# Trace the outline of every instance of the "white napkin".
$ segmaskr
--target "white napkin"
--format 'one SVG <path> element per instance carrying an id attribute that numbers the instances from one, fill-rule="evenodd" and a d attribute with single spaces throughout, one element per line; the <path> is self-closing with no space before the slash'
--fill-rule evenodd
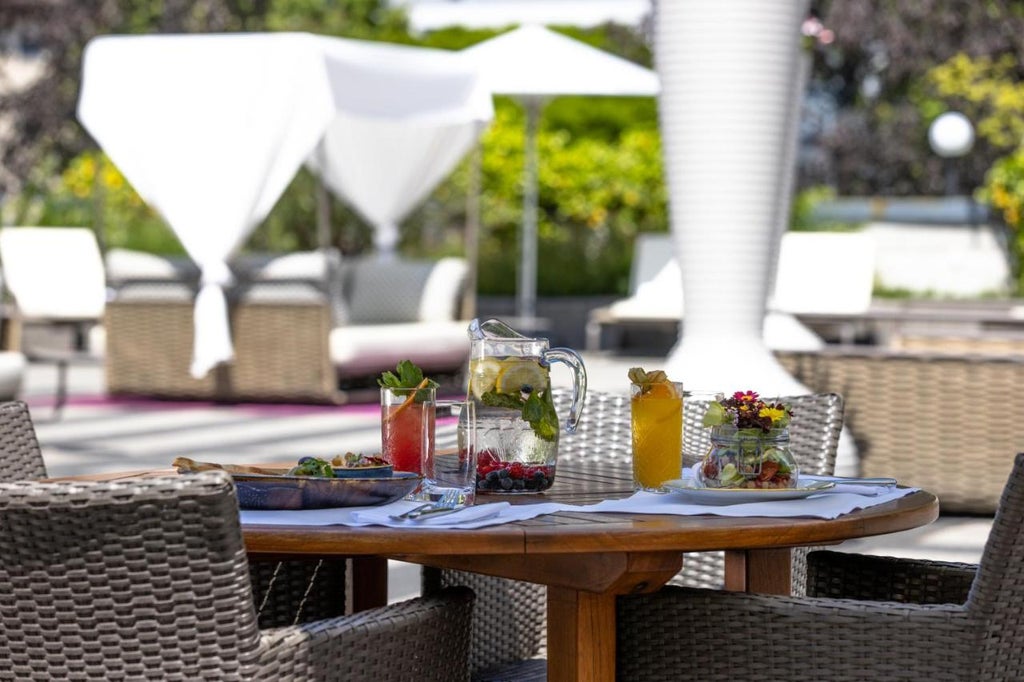
<path id="1" fill-rule="evenodd" d="M 381 506 L 310 510 L 240 510 L 242 524 L 299 525 L 335 525 L 358 526 L 377 525 L 398 528 L 471 529 L 529 519 L 545 514 L 566 510 L 579 510 L 575 506 L 556 503 L 544 503 L 524 505 L 512 505 L 507 502 L 501 502 L 473 505 L 454 513 L 437 516 L 428 515 L 415 520 L 393 520 L 390 516 L 401 514 L 423 503 L 402 500 Z"/>
<path id="2" fill-rule="evenodd" d="M 609 500 L 577 509 L 577 511 L 642 513 L 647 514 L 692 515 L 712 515 L 734 517 L 804 517 L 833 519 L 856 510 L 878 505 L 906 496 L 917 490 L 912 488 L 898 488 L 873 496 L 868 496 L 842 492 L 821 493 L 802 499 L 743 503 L 724 505 L 708 505 L 685 502 L 685 496 L 672 493 L 660 494 L 639 492 L 628 498 L 617 500 Z"/>

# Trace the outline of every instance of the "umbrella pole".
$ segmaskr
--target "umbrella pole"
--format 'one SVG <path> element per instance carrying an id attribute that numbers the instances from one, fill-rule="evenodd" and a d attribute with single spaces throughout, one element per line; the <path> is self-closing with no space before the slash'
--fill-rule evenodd
<path id="1" fill-rule="evenodd" d="M 477 288 L 479 261 L 479 248 L 481 232 L 482 153 L 480 140 L 477 140 L 473 147 L 470 157 L 469 176 L 466 205 L 465 248 L 465 254 L 468 265 L 467 295 L 462 307 L 462 319 L 471 319 L 476 316 Z"/>
<path id="2" fill-rule="evenodd" d="M 540 97 L 527 97 L 524 101 L 526 116 L 526 124 L 524 146 L 523 213 L 523 228 L 520 234 L 520 264 L 518 285 L 517 316 L 523 321 L 533 321 L 536 314 L 538 245 L 538 175 L 537 134 L 538 122 L 543 103 Z"/>

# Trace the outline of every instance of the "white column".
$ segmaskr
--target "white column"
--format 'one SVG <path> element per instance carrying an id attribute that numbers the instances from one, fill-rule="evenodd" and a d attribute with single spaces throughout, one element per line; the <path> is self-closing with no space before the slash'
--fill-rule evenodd
<path id="1" fill-rule="evenodd" d="M 655 31 L 655 62 L 661 81 L 660 118 L 675 251 L 682 270 L 685 313 L 683 335 L 665 362 L 668 373 L 694 389 L 731 391 L 749 388 L 770 395 L 808 392 L 780 366 L 763 341 L 762 330 L 773 243 L 785 179 L 782 168 L 787 158 L 786 147 L 800 44 L 800 26 L 809 5 L 805 0 L 674 0 L 658 3 Z"/>

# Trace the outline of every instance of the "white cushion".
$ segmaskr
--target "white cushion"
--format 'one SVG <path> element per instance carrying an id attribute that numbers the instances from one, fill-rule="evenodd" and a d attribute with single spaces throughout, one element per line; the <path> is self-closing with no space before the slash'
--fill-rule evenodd
<path id="1" fill-rule="evenodd" d="M 13 227 L 0 230 L 0 249 L 7 288 L 15 300 L 20 312 L 26 319 L 49 320 L 72 319 L 98 319 L 102 317 L 106 301 L 106 282 L 104 265 L 94 233 L 89 228 Z"/>
<path id="2" fill-rule="evenodd" d="M 611 304 L 610 311 L 617 319 L 627 320 L 631 319 L 674 320 L 681 319 L 683 312 L 683 296 L 681 272 L 675 259 L 667 261 L 653 278 L 639 284 L 634 295 Z"/>
<path id="3" fill-rule="evenodd" d="M 457 309 L 462 297 L 468 271 L 468 265 L 465 259 L 453 257 L 441 258 L 433 267 L 424 286 L 419 306 L 419 320 L 427 322 L 451 321 L 457 319 L 461 311 Z"/>
<path id="4" fill-rule="evenodd" d="M 113 248 L 108 251 L 105 258 L 108 278 L 115 283 L 123 280 L 184 281 L 198 278 L 199 274 L 198 268 L 185 257 L 168 257 L 140 251 L 120 248 Z"/>
<path id="5" fill-rule="evenodd" d="M 796 314 L 854 315 L 866 313 L 871 303 L 875 271 L 875 243 L 871 236 L 862 232 L 787 232 L 782 237 L 774 292 L 768 309 Z"/>
<path id="6" fill-rule="evenodd" d="M 465 321 L 451 322 L 407 323 L 372 325 L 354 325 L 337 327 L 330 332 L 329 343 L 331 361 L 341 376 L 373 375 L 385 370 L 393 370 L 400 360 L 409 359 L 426 371 L 452 371 L 460 369 L 469 360 L 470 344 Z"/>
<path id="7" fill-rule="evenodd" d="M 16 398 L 20 392 L 27 365 L 26 357 L 20 352 L 14 351 L 1 351 L 0 356 L 0 400 L 10 400 Z"/>
<path id="8" fill-rule="evenodd" d="M 308 280 L 325 282 L 333 275 L 331 258 L 340 258 L 335 252 L 319 251 L 305 251 L 265 257 L 242 257 L 237 260 L 238 267 L 251 281 Z"/>

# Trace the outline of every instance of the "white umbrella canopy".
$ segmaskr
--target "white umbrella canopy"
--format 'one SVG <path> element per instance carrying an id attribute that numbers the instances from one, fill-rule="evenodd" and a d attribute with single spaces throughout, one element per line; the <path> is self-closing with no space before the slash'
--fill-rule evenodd
<path id="1" fill-rule="evenodd" d="M 435 125 L 489 119 L 491 101 L 479 88 L 477 75 L 457 54 L 437 55 L 438 51 L 302 34 L 275 33 L 130 36 L 110 36 L 93 39 L 86 48 L 78 118 L 142 197 L 164 217 L 202 273 L 202 285 L 195 304 L 195 334 L 191 372 L 197 378 L 234 356 L 223 287 L 232 280 L 227 261 L 273 206 L 301 165 L 308 160 L 328 131 L 347 117 L 353 126 L 362 125 L 361 157 L 350 153 L 343 161 L 359 167 L 375 146 L 370 134 L 381 134 L 377 148 L 388 147 L 388 125 Z M 390 181 L 401 172 L 426 175 L 420 162 L 403 169 L 396 160 Z M 376 119 L 378 125 L 358 123 Z M 333 160 L 329 149 L 323 158 Z"/>
<path id="2" fill-rule="evenodd" d="M 537 121 L 544 99 L 564 95 L 591 96 L 656 96 L 661 89 L 655 72 L 624 59 L 536 25 L 527 25 L 464 49 L 463 53 L 480 71 L 485 84 L 493 93 L 515 96 L 524 101 L 527 114 L 524 183 L 523 227 L 520 234 L 520 263 L 517 286 L 517 316 L 529 320 L 535 317 L 537 260 L 537 165 L 536 142 Z"/>

